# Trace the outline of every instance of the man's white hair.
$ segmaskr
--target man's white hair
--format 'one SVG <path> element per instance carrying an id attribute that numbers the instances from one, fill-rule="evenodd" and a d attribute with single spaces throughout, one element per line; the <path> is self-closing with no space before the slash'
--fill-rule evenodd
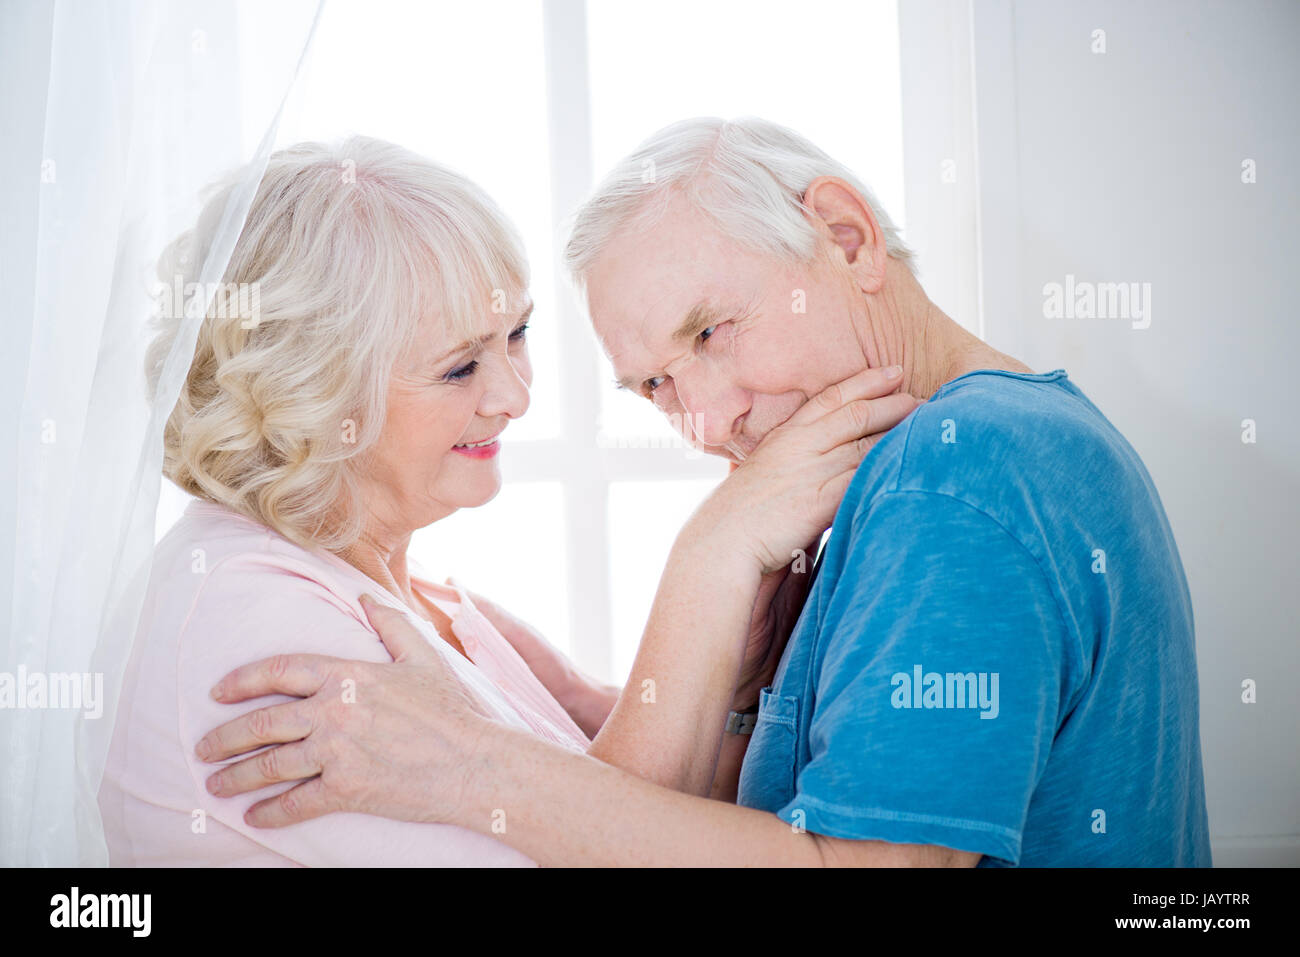
<path id="1" fill-rule="evenodd" d="M 649 228 L 662 214 L 672 196 L 685 195 L 695 208 L 709 216 L 724 234 L 743 245 L 796 263 L 815 259 L 817 232 L 808 220 L 802 197 L 814 178 L 835 175 L 853 186 L 869 205 L 884 234 L 887 254 L 914 271 L 914 255 L 872 192 L 848 169 L 807 140 L 785 127 L 753 116 L 729 120 L 709 117 L 682 120 L 656 132 L 617 165 L 576 213 L 563 259 L 571 276 L 581 289 L 589 268 L 618 233 Z"/>

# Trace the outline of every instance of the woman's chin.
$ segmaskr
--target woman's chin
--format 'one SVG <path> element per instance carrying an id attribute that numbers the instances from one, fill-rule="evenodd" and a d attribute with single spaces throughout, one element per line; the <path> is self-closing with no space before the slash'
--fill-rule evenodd
<path id="1" fill-rule="evenodd" d="M 498 469 L 492 467 L 490 476 L 486 475 L 480 480 L 467 484 L 463 491 L 463 495 L 457 497 L 462 503 L 460 507 L 465 508 L 475 508 L 486 504 L 495 498 L 502 488 L 502 479 Z"/>

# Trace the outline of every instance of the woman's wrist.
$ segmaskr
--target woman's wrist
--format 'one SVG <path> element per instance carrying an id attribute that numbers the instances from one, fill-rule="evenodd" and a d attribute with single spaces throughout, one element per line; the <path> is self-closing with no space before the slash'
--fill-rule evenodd
<path id="1" fill-rule="evenodd" d="M 725 498 L 716 492 L 697 509 L 680 532 L 670 555 L 669 561 L 692 562 L 713 575 L 749 582 L 760 580 L 765 570 L 764 561 L 752 544 L 747 540 L 739 510 L 728 506 Z"/>

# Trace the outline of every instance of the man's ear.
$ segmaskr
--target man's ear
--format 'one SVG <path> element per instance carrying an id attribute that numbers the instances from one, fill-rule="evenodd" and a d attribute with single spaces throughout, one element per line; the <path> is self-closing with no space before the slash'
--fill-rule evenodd
<path id="1" fill-rule="evenodd" d="M 873 212 L 857 190 L 839 177 L 824 176 L 813 180 L 805 191 L 803 203 L 814 226 L 837 246 L 863 292 L 872 293 L 879 291 L 884 281 L 887 255 L 884 236 Z"/>

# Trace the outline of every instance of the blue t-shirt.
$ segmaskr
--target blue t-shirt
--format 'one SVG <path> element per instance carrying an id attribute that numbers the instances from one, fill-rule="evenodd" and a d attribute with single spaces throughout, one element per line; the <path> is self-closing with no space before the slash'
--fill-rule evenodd
<path id="1" fill-rule="evenodd" d="M 808 831 L 841 838 L 938 845 L 982 854 L 981 866 L 1209 866 L 1211 862 L 1199 736 L 1198 689 L 1191 601 L 1175 541 L 1151 479 L 1133 448 L 1060 369 L 1042 376 L 978 370 L 951 381 L 875 446 L 860 466 L 836 516 L 806 605 L 770 689 L 765 689 L 740 779 L 739 804 L 769 811 Z"/>

